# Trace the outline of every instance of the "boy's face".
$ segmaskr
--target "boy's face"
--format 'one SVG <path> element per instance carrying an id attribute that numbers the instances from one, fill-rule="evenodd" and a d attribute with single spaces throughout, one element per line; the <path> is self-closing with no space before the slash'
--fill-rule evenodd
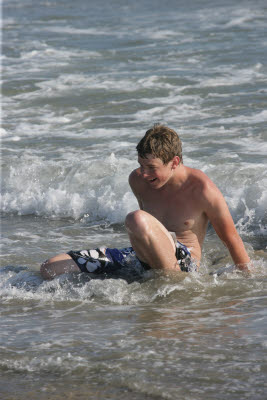
<path id="1" fill-rule="evenodd" d="M 138 155 L 138 161 L 140 165 L 140 171 L 144 180 L 152 187 L 156 189 L 163 187 L 169 180 L 172 177 L 174 169 L 174 160 L 171 160 L 168 164 L 163 164 L 163 161 L 159 158 L 153 158 L 153 156 L 148 153 L 147 158 L 142 158 Z"/>

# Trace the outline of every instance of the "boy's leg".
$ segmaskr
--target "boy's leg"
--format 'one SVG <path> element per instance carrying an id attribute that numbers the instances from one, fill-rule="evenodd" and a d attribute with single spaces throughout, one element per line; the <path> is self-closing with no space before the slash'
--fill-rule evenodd
<path id="1" fill-rule="evenodd" d="M 162 224 L 154 217 L 148 213 L 142 210 L 137 210 L 127 215 L 125 222 L 125 224 L 132 246 L 135 251 L 138 258 L 142 261 L 148 264 L 151 268 L 160 269 L 173 269 L 180 270 L 175 254 L 175 245 L 172 236 Z"/>
<path id="2" fill-rule="evenodd" d="M 40 270 L 41 274 L 44 279 L 53 279 L 55 276 L 60 275 L 65 273 L 76 272 L 81 272 L 80 268 L 77 265 L 73 260 L 68 254 L 60 254 L 46 261 L 41 265 L 41 269 Z"/>

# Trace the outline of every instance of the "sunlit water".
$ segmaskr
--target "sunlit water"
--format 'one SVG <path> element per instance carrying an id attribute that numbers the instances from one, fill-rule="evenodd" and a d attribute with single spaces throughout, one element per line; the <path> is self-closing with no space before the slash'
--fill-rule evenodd
<path id="1" fill-rule="evenodd" d="M 58 0 L 8 0 L 3 4 L 2 165 L 1 221 L 2 241 L 0 280 L 1 307 L 0 394 L 5 399 L 176 399 L 265 399 L 266 386 L 266 220 L 267 187 L 266 166 L 267 76 L 266 5 L 264 1 L 169 1 L 163 2 L 143 0 L 135 2 L 101 0 L 97 2 Z M 157 273 L 140 271 L 134 263 L 121 276 L 99 279 L 84 275 L 64 275 L 50 282 L 43 281 L 39 273 L 40 263 L 50 256 L 67 251 L 100 246 L 123 247 L 129 244 L 123 223 L 127 213 L 138 206 L 128 184 L 128 174 L 137 166 L 135 145 L 154 122 L 162 122 L 178 131 L 182 139 L 185 164 L 202 170 L 216 183 L 223 193 L 254 266 L 250 276 L 231 271 L 218 276 L 209 274 L 232 263 L 227 251 L 210 227 L 204 246 L 202 265 L 199 273 L 164 276 Z"/>

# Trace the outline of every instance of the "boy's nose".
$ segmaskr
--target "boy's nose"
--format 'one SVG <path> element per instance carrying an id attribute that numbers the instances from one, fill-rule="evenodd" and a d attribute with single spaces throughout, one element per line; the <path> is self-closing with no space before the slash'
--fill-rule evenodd
<path id="1" fill-rule="evenodd" d="M 140 172 L 142 173 L 143 178 L 146 178 L 150 175 L 145 171 Z"/>

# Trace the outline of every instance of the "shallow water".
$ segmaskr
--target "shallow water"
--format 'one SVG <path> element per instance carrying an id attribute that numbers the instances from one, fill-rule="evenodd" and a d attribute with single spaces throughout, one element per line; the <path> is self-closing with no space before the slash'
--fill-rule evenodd
<path id="1" fill-rule="evenodd" d="M 27 397 L 56 398 L 120 398 L 142 399 L 149 398 L 213 398 L 254 399 L 263 398 L 266 372 L 266 316 L 265 312 L 266 294 L 266 279 L 263 268 L 258 265 L 258 271 L 250 278 L 237 274 L 223 275 L 219 278 L 204 274 L 192 274 L 181 277 L 150 275 L 129 284 L 123 279 L 90 280 L 85 276 L 63 276 L 51 282 L 45 282 L 34 272 L 17 268 L 3 268 L 2 273 L 2 344 L 1 349 L 2 391 L 15 399 L 18 392 L 23 400 Z"/>
<path id="2" fill-rule="evenodd" d="M 2 162 L 1 219 L 2 241 L 0 279 L 1 311 L 0 376 L 0 395 L 5 399 L 152 399 L 264 399 L 266 390 L 266 225 L 266 122 L 267 118 L 266 105 L 266 6 L 264 1 L 187 1 L 153 2 L 142 0 L 133 3 L 101 0 L 95 4 L 82 1 L 8 0 L 3 6 Z M 209 273 L 232 264 L 226 250 L 210 226 L 205 243 L 200 273 L 163 276 L 152 271 L 144 273 L 135 265 L 122 276 L 102 280 L 83 275 L 64 275 L 50 282 L 44 282 L 39 273 L 39 264 L 50 256 L 73 249 L 92 248 L 99 246 L 123 247 L 129 244 L 124 225 L 125 214 L 138 207 L 127 181 L 129 173 L 137 166 L 135 145 L 155 121 L 165 123 L 179 132 L 183 142 L 184 163 L 205 172 L 223 192 L 237 227 L 254 265 L 251 276 L 231 271 L 218 276 Z"/>

